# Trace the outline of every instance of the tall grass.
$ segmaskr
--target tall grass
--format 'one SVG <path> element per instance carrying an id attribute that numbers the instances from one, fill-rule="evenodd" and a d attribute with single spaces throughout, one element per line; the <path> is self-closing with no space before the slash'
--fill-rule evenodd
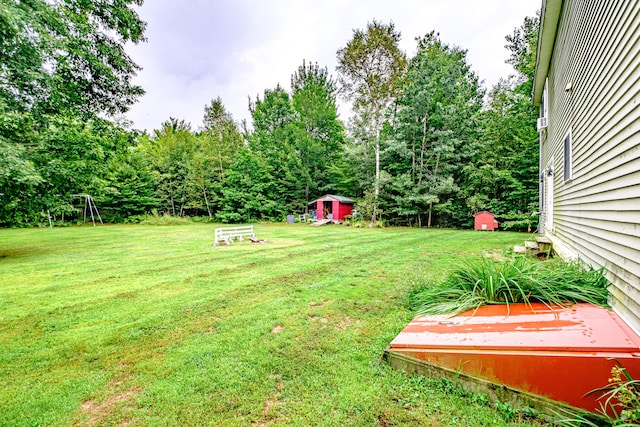
<path id="1" fill-rule="evenodd" d="M 477 260 L 467 261 L 450 272 L 443 281 L 436 283 L 420 283 L 412 295 L 411 301 L 418 314 L 456 314 L 485 305 L 540 302 L 548 304 L 564 305 L 568 303 L 587 302 L 599 305 L 606 305 L 608 284 L 602 270 L 586 270 L 577 263 L 569 263 L 556 259 L 542 262 L 526 257 L 519 256 L 505 261 L 499 261 L 484 257 Z"/>
<path id="2" fill-rule="evenodd" d="M 138 222 L 142 225 L 158 225 L 162 226 L 177 225 L 184 225 L 193 222 L 187 217 L 174 216 L 167 214 L 159 214 L 154 212 L 153 214 L 141 215 L 137 217 Z"/>

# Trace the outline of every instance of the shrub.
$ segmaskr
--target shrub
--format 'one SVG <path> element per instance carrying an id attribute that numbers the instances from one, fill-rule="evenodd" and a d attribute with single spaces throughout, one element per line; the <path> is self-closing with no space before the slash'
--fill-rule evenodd
<path id="1" fill-rule="evenodd" d="M 498 215 L 497 217 L 500 229 L 504 231 L 511 231 L 530 232 L 536 228 L 538 219 L 538 216 L 533 216 L 529 213 L 506 213 L 508 214 Z"/>
<path id="2" fill-rule="evenodd" d="M 412 294 L 411 301 L 418 314 L 449 314 L 453 315 L 488 304 L 503 304 L 540 302 L 551 304 L 564 305 L 568 303 L 587 302 L 600 305 L 606 305 L 608 295 L 607 290 L 608 283 L 602 270 L 586 270 L 578 263 L 567 263 L 559 259 L 542 262 L 522 256 L 518 256 L 504 261 L 498 261 L 484 257 L 479 260 L 464 263 L 450 272 L 441 283 L 421 283 Z"/>
<path id="3" fill-rule="evenodd" d="M 186 224 L 191 222 L 189 218 L 176 216 L 172 216 L 168 214 L 161 215 L 154 213 L 155 214 L 140 216 L 140 224 L 147 225 L 158 225 L 162 226 L 173 225 L 179 225 Z"/>

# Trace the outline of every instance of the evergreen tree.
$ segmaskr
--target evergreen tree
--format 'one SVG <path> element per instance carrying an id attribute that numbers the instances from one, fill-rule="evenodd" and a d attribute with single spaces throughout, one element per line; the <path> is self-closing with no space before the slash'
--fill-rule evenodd
<path id="1" fill-rule="evenodd" d="M 237 223 L 261 220 L 273 220 L 280 219 L 281 214 L 276 197 L 276 182 L 270 174 L 270 169 L 263 158 L 254 154 L 248 149 L 242 149 L 238 152 L 230 170 L 226 177 L 224 187 L 224 194 L 221 208 L 216 217 L 223 222 Z"/>
<path id="2" fill-rule="evenodd" d="M 336 99 L 337 90 L 335 81 L 329 75 L 326 68 L 320 68 L 317 63 L 307 65 L 304 61 L 291 78 L 293 108 L 296 114 L 294 122 L 295 130 L 294 139 L 295 147 L 306 173 L 305 192 L 305 200 L 306 204 L 325 193 L 333 193 L 339 188 L 338 180 L 334 173 L 343 151 L 344 137 L 344 127 L 338 118 Z"/>
<path id="3" fill-rule="evenodd" d="M 196 190 L 202 194 L 202 199 L 208 215 L 211 219 L 220 206 L 223 184 L 236 155 L 243 145 L 243 138 L 231 114 L 227 112 L 219 96 L 206 107 L 203 122 L 203 130 L 198 137 L 199 145 L 196 156 L 192 160 L 190 175 L 190 179 Z"/>
<path id="4" fill-rule="evenodd" d="M 466 182 L 464 188 L 464 196 L 469 214 L 484 210 L 488 210 L 497 215 L 503 227 L 526 231 L 532 228 L 532 219 L 531 214 L 537 210 L 538 198 L 538 136 L 535 128 L 538 111 L 530 101 L 534 73 L 539 17 L 539 13 L 537 17 L 526 17 L 522 25 L 506 36 L 507 43 L 505 47 L 510 51 L 510 57 L 506 62 L 513 65 L 516 75 L 502 80 L 490 90 L 488 107 L 483 114 L 481 137 L 474 162 L 466 167 L 465 172 Z"/>
<path id="5" fill-rule="evenodd" d="M 163 123 L 161 129 L 155 130 L 153 136 L 142 141 L 140 147 L 151 165 L 152 173 L 156 188 L 156 196 L 164 211 L 174 215 L 185 215 L 185 209 L 190 209 L 192 200 L 190 190 L 190 182 L 189 178 L 191 161 L 198 148 L 198 141 L 191 131 L 190 124 L 176 118 L 171 118 Z"/>
<path id="6" fill-rule="evenodd" d="M 109 162 L 105 188 L 103 194 L 95 198 L 103 219 L 110 222 L 122 222 L 133 216 L 147 214 L 160 207 L 158 202 L 150 162 L 138 147 L 132 147 L 116 156 Z"/>
<path id="7" fill-rule="evenodd" d="M 460 178 L 462 165 L 469 161 L 476 138 L 477 116 L 482 106 L 483 93 L 479 85 L 477 76 L 472 72 L 466 58 L 466 51 L 456 47 L 451 47 L 441 42 L 436 33 L 432 32 L 418 39 L 418 52 L 410 61 L 402 94 L 398 101 L 397 123 L 394 136 L 389 142 L 384 154 L 385 162 L 390 165 L 388 170 L 393 177 L 390 187 L 393 210 L 397 215 L 415 219 L 421 226 L 423 215 L 429 228 L 433 223 L 433 213 L 440 214 L 441 222 L 452 213 L 452 206 L 460 190 Z"/>
<path id="8" fill-rule="evenodd" d="M 289 213 L 304 211 L 306 206 L 305 187 L 310 178 L 308 170 L 304 168 L 303 162 L 296 149 L 296 137 L 298 133 L 296 127 L 297 116 L 288 93 L 279 86 L 272 90 L 265 90 L 263 99 L 258 98 L 250 106 L 253 122 L 253 132 L 248 139 L 250 152 L 263 160 L 268 170 L 268 174 L 274 181 L 273 193 L 270 195 L 272 200 L 277 201 L 280 210 L 279 215 L 282 219 Z"/>

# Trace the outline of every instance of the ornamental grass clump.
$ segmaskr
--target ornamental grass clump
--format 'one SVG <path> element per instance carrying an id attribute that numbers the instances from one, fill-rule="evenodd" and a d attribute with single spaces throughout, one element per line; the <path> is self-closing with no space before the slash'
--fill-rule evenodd
<path id="1" fill-rule="evenodd" d="M 591 269 L 587 270 L 577 263 L 568 263 L 556 259 L 542 262 L 529 258 L 519 256 L 505 261 L 492 260 L 486 257 L 473 261 L 468 261 L 451 271 L 442 282 L 434 284 L 430 283 L 420 284 L 412 296 L 411 301 L 418 314 L 428 315 L 437 314 L 449 314 L 453 315 L 485 305 L 541 302 L 547 304 L 563 305 L 580 302 L 585 302 L 606 306 L 608 282 L 604 276 L 602 269 L 598 270 Z"/>

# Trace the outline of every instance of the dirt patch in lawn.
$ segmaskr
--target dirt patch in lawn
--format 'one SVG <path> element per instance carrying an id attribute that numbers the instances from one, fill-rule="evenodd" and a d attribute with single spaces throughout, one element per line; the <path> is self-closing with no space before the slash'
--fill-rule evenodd
<path id="1" fill-rule="evenodd" d="M 133 407 L 135 398 L 142 393 L 142 389 L 138 386 L 132 386 L 124 390 L 115 392 L 125 382 L 121 378 L 110 383 L 108 387 L 109 394 L 102 402 L 95 399 L 91 399 L 87 400 L 81 404 L 82 413 L 88 417 L 86 424 L 90 426 L 104 424 L 105 419 L 116 412 L 116 409 L 121 406 L 128 407 Z M 117 425 L 124 426 L 129 424 L 127 421 L 123 421 Z"/>
<path id="2" fill-rule="evenodd" d="M 308 305 L 310 309 L 316 309 L 324 307 L 326 304 L 332 302 L 324 299 L 321 299 L 321 300 L 317 302 L 315 301 L 310 302 Z"/>
<path id="3" fill-rule="evenodd" d="M 502 251 L 498 250 L 495 250 L 491 251 L 484 251 L 482 254 L 488 258 L 493 259 L 497 261 L 504 261 L 507 259 L 504 255 Z"/>
<path id="4" fill-rule="evenodd" d="M 280 380 L 277 383 L 275 392 L 266 400 L 263 412 L 263 416 L 264 420 L 251 422 L 253 426 L 265 426 L 278 418 L 272 409 L 285 403 L 281 399 L 281 392 L 284 387 L 284 382 Z"/>

